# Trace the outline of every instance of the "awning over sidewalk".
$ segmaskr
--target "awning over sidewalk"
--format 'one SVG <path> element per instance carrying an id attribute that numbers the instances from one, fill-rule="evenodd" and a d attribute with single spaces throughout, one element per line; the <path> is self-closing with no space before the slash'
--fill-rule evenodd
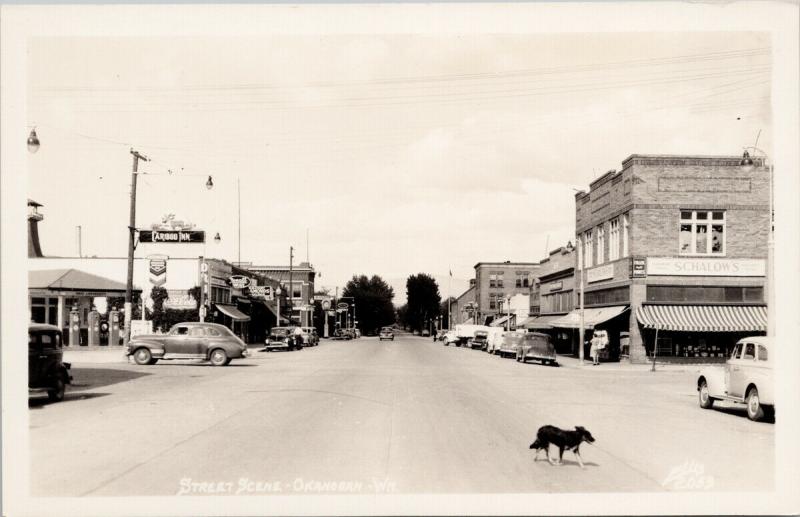
<path id="1" fill-rule="evenodd" d="M 216 305 L 216 308 L 223 313 L 235 320 L 240 321 L 249 321 L 250 317 L 237 309 L 235 307 L 223 305 Z"/>
<path id="2" fill-rule="evenodd" d="M 506 315 L 508 316 L 503 316 L 492 321 L 493 322 L 489 325 L 495 327 L 503 326 L 509 320 L 510 316 Z"/>
<path id="3" fill-rule="evenodd" d="M 621 314 L 628 309 L 628 306 L 610 306 L 608 307 L 584 309 L 584 329 L 590 329 Z M 551 320 L 550 325 L 557 328 L 574 328 L 576 329 L 580 327 L 580 310 L 574 310 L 567 315 Z"/>
<path id="4" fill-rule="evenodd" d="M 644 328 L 657 328 L 661 330 L 705 332 L 734 332 L 767 331 L 767 308 L 763 306 L 732 306 L 710 305 L 644 305 L 636 309 L 637 320 Z"/>
<path id="5" fill-rule="evenodd" d="M 553 328 L 552 322 L 565 316 L 566 315 L 546 315 L 544 316 L 532 317 L 528 318 L 522 323 L 521 327 L 528 329 L 549 329 Z"/>

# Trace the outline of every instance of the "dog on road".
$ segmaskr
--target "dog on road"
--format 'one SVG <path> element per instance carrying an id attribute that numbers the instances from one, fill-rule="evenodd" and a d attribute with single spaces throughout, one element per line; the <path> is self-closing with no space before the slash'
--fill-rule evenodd
<path id="1" fill-rule="evenodd" d="M 544 449 L 546 451 L 548 462 L 554 465 L 562 465 L 563 457 L 564 450 L 572 450 L 576 457 L 581 468 L 585 468 L 579 452 L 579 448 L 582 442 L 593 443 L 595 440 L 589 431 L 580 426 L 576 426 L 574 431 L 567 431 L 551 425 L 546 425 L 539 428 L 534 442 L 530 445 L 529 449 L 536 449 L 536 455 L 534 461 L 538 460 L 539 453 Z M 550 451 L 550 443 L 559 448 L 559 457 L 557 462 L 551 458 Z"/>

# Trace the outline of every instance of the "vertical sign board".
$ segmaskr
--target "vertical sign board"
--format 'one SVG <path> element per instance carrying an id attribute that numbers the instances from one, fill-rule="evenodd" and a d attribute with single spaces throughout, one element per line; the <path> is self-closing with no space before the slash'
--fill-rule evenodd
<path id="1" fill-rule="evenodd" d="M 149 263 L 150 283 L 157 287 L 162 286 L 166 283 L 167 262 L 166 257 L 151 257 Z"/>
<path id="2" fill-rule="evenodd" d="M 631 260 L 631 272 L 630 274 L 631 278 L 643 278 L 647 276 L 647 262 L 646 258 L 642 257 L 633 257 Z"/>

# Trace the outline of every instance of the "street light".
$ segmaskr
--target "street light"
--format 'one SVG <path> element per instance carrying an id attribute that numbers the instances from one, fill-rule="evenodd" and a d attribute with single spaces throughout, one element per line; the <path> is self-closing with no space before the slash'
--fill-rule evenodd
<path id="1" fill-rule="evenodd" d="M 771 160 L 768 165 L 769 213 L 769 221 L 767 269 L 767 336 L 775 338 L 775 303 L 774 262 L 774 209 L 773 176 L 774 172 Z M 764 155 L 764 165 L 769 158 L 767 153 L 755 146 L 745 147 L 740 165 L 744 171 L 749 172 L 753 170 L 755 164 L 748 151 L 748 149 L 759 152 Z"/>
<path id="2" fill-rule="evenodd" d="M 31 131 L 29 136 L 27 140 L 27 146 L 28 150 L 32 153 L 36 153 L 40 147 L 40 143 L 34 127 Z"/>
<path id="3" fill-rule="evenodd" d="M 212 176 L 209 175 L 207 180 L 206 185 L 205 183 L 207 189 L 210 190 L 212 189 L 214 185 L 213 183 Z"/>
<path id="4" fill-rule="evenodd" d="M 579 317 L 578 342 L 579 362 L 580 366 L 584 366 L 584 346 L 585 318 L 584 295 L 584 279 L 583 246 L 580 236 L 576 237 L 577 249 L 577 260 L 579 280 Z M 576 249 L 569 240 L 566 248 L 568 252 L 572 252 Z"/>
<path id="5" fill-rule="evenodd" d="M 215 244 L 219 244 L 221 240 L 221 237 L 219 232 L 217 232 L 214 237 Z"/>

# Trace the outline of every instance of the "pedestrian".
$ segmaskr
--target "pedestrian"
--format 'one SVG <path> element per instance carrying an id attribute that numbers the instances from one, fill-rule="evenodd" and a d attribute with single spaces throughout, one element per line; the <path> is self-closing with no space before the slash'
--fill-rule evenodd
<path id="1" fill-rule="evenodd" d="M 295 327 L 293 334 L 294 334 L 294 344 L 297 345 L 302 344 L 304 340 L 303 337 L 303 332 L 301 328 L 299 327 Z"/>
<path id="2" fill-rule="evenodd" d="M 599 358 L 600 338 L 596 335 L 594 335 L 591 340 L 590 355 L 592 359 L 594 365 L 599 365 Z"/>

